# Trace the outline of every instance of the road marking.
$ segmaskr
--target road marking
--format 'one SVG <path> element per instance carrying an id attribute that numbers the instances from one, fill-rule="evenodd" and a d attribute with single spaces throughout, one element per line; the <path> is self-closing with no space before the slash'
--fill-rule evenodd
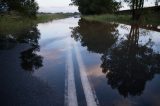
<path id="1" fill-rule="evenodd" d="M 66 67 L 67 71 L 66 69 L 65 84 L 65 106 L 78 106 L 78 104 L 76 90 L 75 84 L 74 71 L 72 56 L 71 45 L 70 39 L 68 42 L 68 50 L 66 62 Z"/>
<path id="2" fill-rule="evenodd" d="M 83 62 L 82 57 L 78 48 L 76 45 L 74 45 L 76 56 L 79 68 L 81 80 L 85 96 L 87 104 L 87 106 L 99 106 L 99 104 L 98 100 L 94 91 L 91 87 L 90 82 L 89 84 L 89 79 L 88 79 L 85 66 Z"/>

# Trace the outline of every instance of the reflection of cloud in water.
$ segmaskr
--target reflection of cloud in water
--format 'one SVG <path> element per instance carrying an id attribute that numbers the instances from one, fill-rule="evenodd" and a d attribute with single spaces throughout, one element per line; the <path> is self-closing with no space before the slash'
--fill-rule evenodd
<path id="1" fill-rule="evenodd" d="M 77 26 L 77 21 L 80 19 L 76 18 L 78 19 L 70 18 L 66 18 L 68 19 L 58 20 L 43 24 L 38 24 L 38 29 L 40 30 L 41 34 L 43 37 L 44 38 L 40 40 L 40 45 L 42 40 L 43 43 L 43 40 L 48 39 L 52 39 L 56 37 L 60 37 L 64 36 L 62 37 L 66 36 L 70 36 L 71 32 L 70 34 L 71 29 L 68 28 L 71 27 Z"/>
<path id="2" fill-rule="evenodd" d="M 102 68 L 101 70 L 100 65 L 95 65 L 93 66 L 88 68 L 87 71 L 87 75 L 90 77 L 95 77 L 93 78 L 97 77 L 101 77 L 104 76 L 105 78 L 105 75 L 101 72 Z"/>
<path id="3" fill-rule="evenodd" d="M 61 58 L 62 51 L 58 49 L 51 51 L 41 51 L 39 54 L 43 56 L 44 58 L 45 56 L 45 60 L 59 60 L 57 59 Z"/>
<path id="4" fill-rule="evenodd" d="M 61 36 L 63 37 L 59 37 L 47 39 L 42 42 L 41 43 L 41 47 L 44 47 L 56 42 L 62 40 L 66 39 L 68 36 Z"/>

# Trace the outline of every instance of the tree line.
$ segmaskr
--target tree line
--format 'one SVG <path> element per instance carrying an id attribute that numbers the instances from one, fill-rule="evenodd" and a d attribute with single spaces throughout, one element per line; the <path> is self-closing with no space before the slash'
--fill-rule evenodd
<path id="1" fill-rule="evenodd" d="M 116 0 L 72 0 L 72 5 L 77 5 L 80 13 L 86 15 L 100 14 L 107 13 L 112 13 L 118 11 L 121 5 L 121 3 L 119 2 L 114 1 Z"/>
<path id="2" fill-rule="evenodd" d="M 115 1 L 117 0 L 70 0 L 72 1 L 72 5 L 74 5 L 78 6 L 78 8 L 81 14 L 86 15 L 102 14 L 109 13 L 114 13 L 118 11 L 119 11 L 120 8 L 123 7 L 122 3 L 120 2 Z M 132 11 L 132 19 L 134 20 L 138 20 L 140 17 L 141 16 L 144 5 L 144 2 L 148 0 L 122 0 L 122 2 L 126 2 L 129 6 Z M 160 1 L 160 0 L 155 0 L 155 6 L 158 6 L 158 4 Z"/>
<path id="3" fill-rule="evenodd" d="M 31 17 L 35 17 L 38 11 L 39 7 L 37 3 L 36 4 L 35 0 L 0 0 L 0 13 L 12 11 L 16 11 L 24 15 Z"/>

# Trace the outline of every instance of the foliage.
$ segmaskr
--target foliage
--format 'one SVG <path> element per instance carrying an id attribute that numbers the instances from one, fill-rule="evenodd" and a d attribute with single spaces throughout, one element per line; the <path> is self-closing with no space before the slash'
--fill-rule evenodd
<path id="1" fill-rule="evenodd" d="M 39 7 L 38 8 L 38 4 L 34 1 L 36 0 L 1 0 L 0 3 L 1 3 L 0 8 L 1 11 L 0 12 L 8 10 L 6 11 L 16 11 L 24 15 L 31 17 L 35 17 Z"/>
<path id="2" fill-rule="evenodd" d="M 85 16 L 81 17 L 89 21 L 96 21 L 105 23 L 108 22 L 116 22 L 120 23 L 131 24 L 135 22 L 137 22 L 132 20 L 132 16 L 128 14 L 124 15 L 108 14 L 104 14 L 102 15 L 93 15 Z M 140 20 L 138 20 L 139 24 L 145 25 L 149 24 L 154 25 L 159 25 L 160 23 L 159 17 L 160 18 L 159 12 L 153 12 L 153 11 L 148 13 L 144 11 L 141 16 Z"/>
<path id="3" fill-rule="evenodd" d="M 79 11 L 83 14 L 87 15 L 96 14 L 112 13 L 118 11 L 121 5 L 121 3 L 119 2 L 114 1 L 116 0 L 72 0 L 72 4 L 75 5 L 77 5 L 79 7 Z"/>

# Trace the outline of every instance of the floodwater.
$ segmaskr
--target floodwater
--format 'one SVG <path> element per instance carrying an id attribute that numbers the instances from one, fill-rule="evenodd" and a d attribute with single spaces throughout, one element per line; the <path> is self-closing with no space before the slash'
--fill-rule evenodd
<path id="1" fill-rule="evenodd" d="M 15 34 L 1 35 L 0 42 L 0 91 L 1 105 L 4 106 L 10 105 L 19 106 L 93 106 L 160 106 L 159 97 L 160 99 L 160 27 L 158 26 L 149 25 L 141 26 L 137 24 L 131 25 L 116 23 L 108 23 L 90 22 L 77 18 L 67 18 L 37 25 Z"/>

